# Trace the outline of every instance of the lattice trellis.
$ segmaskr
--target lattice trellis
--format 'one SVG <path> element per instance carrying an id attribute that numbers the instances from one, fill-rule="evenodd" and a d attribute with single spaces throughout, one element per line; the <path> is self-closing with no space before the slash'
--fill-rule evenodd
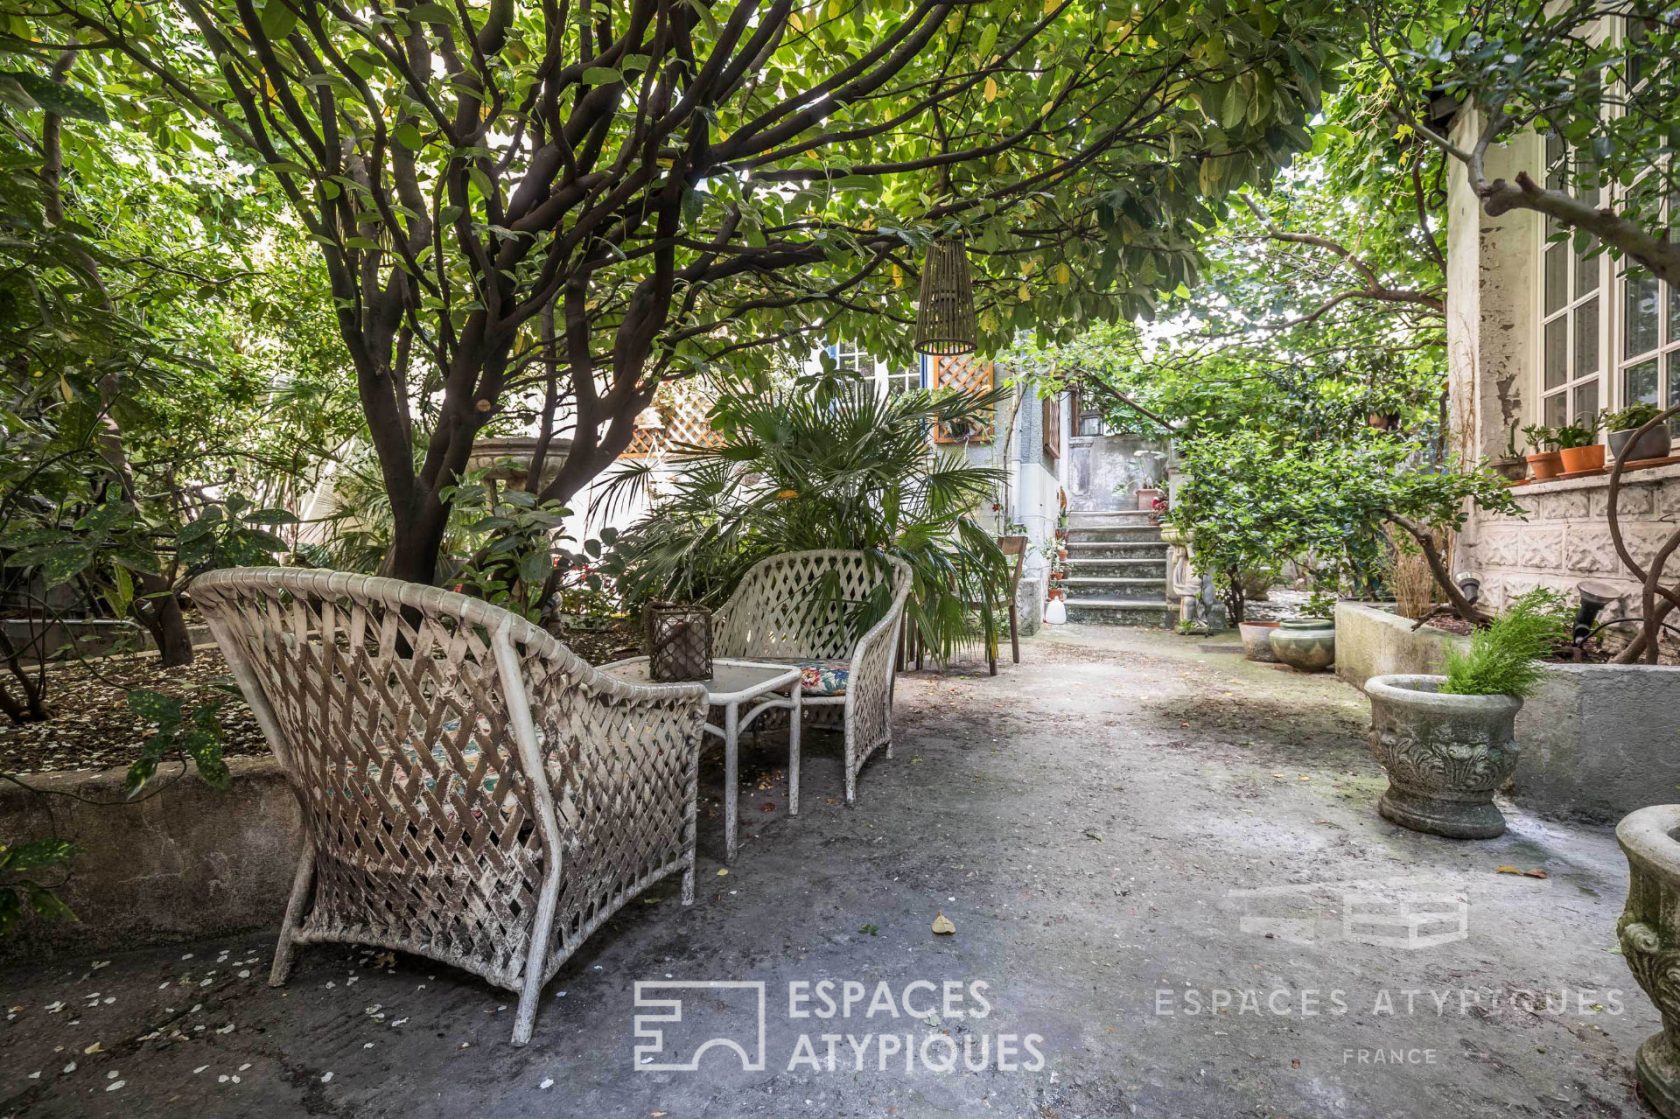
<path id="1" fill-rule="evenodd" d="M 965 355 L 933 358 L 931 387 L 936 389 L 949 388 L 971 395 L 989 393 L 994 385 L 994 363 Z M 993 436 L 992 409 L 980 414 L 979 423 L 966 432 L 936 430 L 934 434 L 935 442 L 942 443 L 988 442 Z"/>
<path id="2" fill-rule="evenodd" d="M 652 407 L 660 416 L 664 429 L 638 428 L 622 457 L 647 458 L 663 454 L 675 444 L 712 448 L 722 445 L 723 437 L 710 423 L 709 414 L 716 398 L 707 386 L 692 379 L 661 385 Z"/>
<path id="3" fill-rule="evenodd" d="M 773 661 L 847 661 L 850 671 L 844 696 L 804 696 L 802 705 L 806 711 L 827 705 L 844 707 L 846 803 L 854 802 L 857 776 L 873 752 L 883 746 L 891 757 L 891 712 L 894 664 L 904 607 L 911 587 L 911 568 L 901 560 L 854 551 L 822 550 L 775 555 L 753 566 L 719 615 L 713 651 L 716 656 Z"/>
<path id="4" fill-rule="evenodd" d="M 595 928 L 660 877 L 682 871 L 684 903 L 692 899 L 698 751 L 706 707 L 705 689 L 694 685 L 636 686 L 597 671 L 544 631 L 481 600 L 396 580 L 323 571 L 259 568 L 213 572 L 195 581 L 192 591 L 303 808 L 307 839 L 277 947 L 270 983 L 284 982 L 296 943 L 337 941 L 393 947 L 454 965 L 521 994 L 514 1032 L 515 1045 L 529 1040 L 541 987 Z"/>

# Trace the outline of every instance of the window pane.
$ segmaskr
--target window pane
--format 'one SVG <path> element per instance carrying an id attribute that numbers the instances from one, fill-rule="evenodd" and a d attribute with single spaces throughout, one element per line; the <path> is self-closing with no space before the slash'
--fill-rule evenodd
<path id="1" fill-rule="evenodd" d="M 1599 242 L 1595 239 L 1590 239 L 1576 259 L 1573 298 L 1579 298 L 1598 288 L 1600 281 L 1600 269 L 1602 254 L 1597 252 Z"/>
<path id="2" fill-rule="evenodd" d="M 1560 386 L 1568 380 L 1567 337 L 1568 317 L 1562 316 L 1546 324 L 1544 344 L 1544 386 L 1549 389 Z"/>
<path id="3" fill-rule="evenodd" d="M 1671 344 L 1680 341 L 1680 286 L 1670 286 L 1668 293 L 1668 332 L 1667 341 Z"/>
<path id="4" fill-rule="evenodd" d="M 1633 357 L 1656 349 L 1658 345 L 1659 288 L 1656 277 L 1641 269 L 1628 271 L 1624 283 L 1624 296 L 1625 334 L 1624 357 Z"/>
<path id="5" fill-rule="evenodd" d="M 1667 361 L 1667 392 L 1666 407 L 1680 406 L 1680 350 L 1669 353 Z M 1670 431 L 1680 435 L 1680 414 L 1669 420 Z"/>
<path id="6" fill-rule="evenodd" d="M 1566 394 L 1561 392 L 1545 398 L 1543 425 L 1550 427 L 1560 426 L 1566 422 Z"/>
<path id="7" fill-rule="evenodd" d="M 1561 309 L 1568 300 L 1568 268 L 1569 252 L 1568 245 L 1562 242 L 1547 246 L 1544 255 L 1544 312 L 1549 315 Z"/>
<path id="8" fill-rule="evenodd" d="M 1594 380 L 1576 386 L 1573 392 L 1574 403 L 1573 410 L 1573 419 L 1577 422 L 1590 421 L 1598 410 L 1598 382 Z"/>
<path id="9" fill-rule="evenodd" d="M 1655 358 L 1629 367 L 1624 371 L 1625 387 L 1625 403 L 1657 403 L 1659 398 L 1659 388 L 1658 367 Z"/>
<path id="10" fill-rule="evenodd" d="M 1560 135 L 1556 133 L 1547 133 L 1545 140 L 1545 154 L 1546 162 L 1549 168 L 1561 162 L 1565 153 L 1564 143 Z"/>
<path id="11" fill-rule="evenodd" d="M 1599 372 L 1598 324 L 1599 320 L 1599 300 L 1596 295 L 1575 310 L 1575 332 L 1573 379 Z"/>

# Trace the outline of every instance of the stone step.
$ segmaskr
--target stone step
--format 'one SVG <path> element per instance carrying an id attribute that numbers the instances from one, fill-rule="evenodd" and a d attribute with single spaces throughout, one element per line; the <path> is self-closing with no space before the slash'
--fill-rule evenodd
<path id="1" fill-rule="evenodd" d="M 1167 565 L 1165 558 L 1075 558 L 1071 552 L 1066 566 L 1069 575 L 1075 577 L 1151 578 L 1165 581 Z"/>
<path id="2" fill-rule="evenodd" d="M 1065 604 L 1069 622 L 1123 626 L 1166 626 L 1169 618 L 1169 604 L 1164 601 L 1144 599 L 1109 598 L 1078 598 L 1070 595 Z"/>
<path id="3" fill-rule="evenodd" d="M 1165 577 L 1116 577 L 1071 575 L 1064 581 L 1071 594 L 1080 594 L 1095 598 L 1138 599 L 1165 599 Z"/>
<path id="4" fill-rule="evenodd" d="M 1067 539 L 1071 542 L 1157 542 L 1162 539 L 1158 526 L 1139 526 L 1134 527 L 1070 528 Z"/>
<path id="5" fill-rule="evenodd" d="M 1152 510 L 1119 509 L 1115 510 L 1069 510 L 1068 517 L 1070 526 L 1098 523 L 1147 521 L 1153 514 Z"/>
<path id="6" fill-rule="evenodd" d="M 1070 561 L 1089 559 L 1148 559 L 1165 563 L 1169 547 L 1161 541 L 1106 541 L 1084 542 L 1069 540 L 1067 544 Z"/>

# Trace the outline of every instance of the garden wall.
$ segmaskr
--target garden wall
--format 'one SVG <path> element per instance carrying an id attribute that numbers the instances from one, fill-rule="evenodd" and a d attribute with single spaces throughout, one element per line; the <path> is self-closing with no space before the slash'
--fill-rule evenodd
<path id="1" fill-rule="evenodd" d="M 1522 756 L 1509 793 L 1519 804 L 1542 813 L 1608 822 L 1641 807 L 1676 802 L 1680 794 L 1680 666 L 1548 664 L 1540 691 L 1526 701 L 1515 726 Z M 1427 628 L 1412 632 L 1412 622 L 1370 604 L 1343 602 L 1337 606 L 1337 675 L 1360 688 L 1374 674 L 1441 672 L 1447 650 L 1467 639 Z"/>
<path id="2" fill-rule="evenodd" d="M 56 836 L 74 842 L 79 849 L 60 895 L 80 918 L 69 924 L 27 922 L 20 935 L 0 941 L 0 957 L 56 951 L 96 952 L 279 925 L 292 882 L 302 836 L 299 806 L 273 758 L 231 758 L 232 786 L 220 792 L 188 774 L 138 802 L 125 802 L 122 768 L 98 774 L 42 774 L 27 779 L 45 795 L 11 785 L 0 787 L 0 836 L 9 842 Z"/>

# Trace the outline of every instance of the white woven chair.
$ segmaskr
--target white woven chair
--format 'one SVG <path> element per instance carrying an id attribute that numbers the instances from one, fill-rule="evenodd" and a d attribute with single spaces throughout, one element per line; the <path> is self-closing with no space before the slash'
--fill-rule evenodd
<path id="1" fill-rule="evenodd" d="M 844 692 L 828 691 L 808 680 L 802 690 L 802 710 L 843 707 L 845 744 L 845 801 L 854 804 L 857 776 L 873 752 L 883 746 L 891 757 L 891 710 L 898 635 L 911 583 L 911 569 L 903 560 L 847 550 L 819 550 L 775 555 L 753 566 L 721 612 L 714 642 L 714 656 L 833 667 L 845 664 Z M 856 633 L 845 606 L 855 606 L 884 584 L 890 592 L 890 607 L 865 633 Z M 839 600 L 818 593 L 825 576 L 838 580 Z"/>
<path id="2" fill-rule="evenodd" d="M 520 994 L 512 1042 L 530 1040 L 540 990 L 592 931 L 654 882 L 681 870 L 683 905 L 693 898 L 697 767 L 707 693 L 698 685 L 636 686 L 598 672 L 545 632 L 505 610 L 462 595 L 390 579 L 311 570 L 259 568 L 212 572 L 193 582 L 192 592 L 304 810 L 305 844 L 279 937 L 270 983 L 284 983 L 296 943 L 349 942 L 398 949 L 458 967 Z"/>

